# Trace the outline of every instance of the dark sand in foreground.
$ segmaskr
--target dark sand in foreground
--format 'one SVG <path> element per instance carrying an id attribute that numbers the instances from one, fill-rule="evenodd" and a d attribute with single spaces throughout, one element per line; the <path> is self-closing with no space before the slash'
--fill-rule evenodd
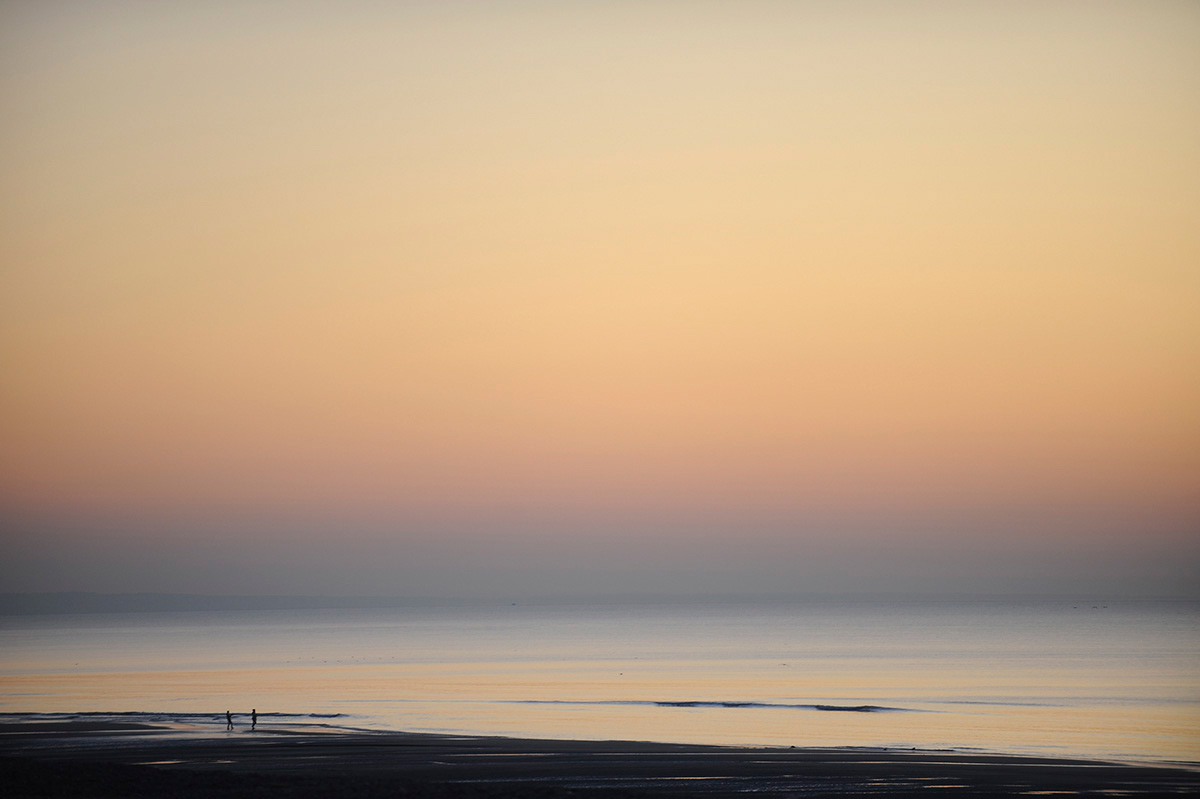
<path id="1" fill-rule="evenodd" d="M 1080 795 L 1161 796 L 1200 795 L 1200 772 L 1185 769 L 956 752 L 867 749 L 762 749 L 620 742 L 586 742 L 359 732 L 273 729 L 264 725 L 256 731 L 190 731 L 132 723 L 89 721 L 0 724 L 0 791 L 7 797 L 397 797 L 577 797 L 589 799 L 647 796 L 729 796 L 755 792 L 779 796 L 961 796 Z"/>

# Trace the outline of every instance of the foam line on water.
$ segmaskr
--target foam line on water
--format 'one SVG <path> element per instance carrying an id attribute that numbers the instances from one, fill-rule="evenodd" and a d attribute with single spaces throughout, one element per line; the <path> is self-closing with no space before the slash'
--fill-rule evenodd
<path id="1" fill-rule="evenodd" d="M 514 704 L 614 706 L 646 706 L 672 708 L 714 708 L 737 709 L 778 709 L 835 712 L 920 712 L 913 709 L 874 705 L 844 705 L 775 703 L 751 701 L 722 701 L 700 700 L 671 701 L 665 700 L 600 700 L 596 701 L 578 700 L 510 700 Z"/>

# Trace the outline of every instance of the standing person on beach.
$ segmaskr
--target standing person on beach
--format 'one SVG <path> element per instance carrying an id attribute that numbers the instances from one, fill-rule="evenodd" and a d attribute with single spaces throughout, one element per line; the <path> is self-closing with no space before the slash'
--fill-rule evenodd
<path id="1" fill-rule="evenodd" d="M 234 727 L 232 719 L 231 713 L 228 709 L 226 713 L 227 726 L 227 730 L 232 730 Z"/>
<path id="2" fill-rule="evenodd" d="M 252 730 L 256 728 L 257 722 L 257 714 L 256 709 L 252 709 L 251 717 L 252 723 Z"/>

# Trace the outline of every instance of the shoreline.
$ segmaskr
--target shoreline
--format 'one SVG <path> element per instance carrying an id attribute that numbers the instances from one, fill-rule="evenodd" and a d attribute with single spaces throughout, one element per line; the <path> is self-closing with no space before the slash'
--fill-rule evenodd
<path id="1" fill-rule="evenodd" d="M 736 796 L 755 793 L 810 797 L 872 795 L 892 797 L 965 794 L 1012 796 L 1049 791 L 1059 795 L 1091 795 L 1102 791 L 1140 797 L 1200 794 L 1200 770 L 1183 765 L 1150 765 L 945 750 L 904 750 L 873 748 L 780 748 L 728 747 L 624 741 L 571 741 L 352 730 L 262 722 L 255 731 L 239 725 L 233 732 L 206 727 L 91 719 L 86 720 L 8 721 L 0 724 L 0 773 L 11 797 L 132 796 L 168 793 L 184 797 L 294 796 L 415 797 L 581 796 L 609 799 L 644 796 Z"/>

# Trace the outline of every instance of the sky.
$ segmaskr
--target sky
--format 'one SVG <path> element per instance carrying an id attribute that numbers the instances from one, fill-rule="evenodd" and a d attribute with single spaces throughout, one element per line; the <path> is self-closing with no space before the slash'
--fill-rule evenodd
<path id="1" fill-rule="evenodd" d="M 1189 2 L 661 2 L 61 2 L 0 5 L 0 590 L 422 596 L 882 592 L 1200 596 L 1200 5 Z"/>

